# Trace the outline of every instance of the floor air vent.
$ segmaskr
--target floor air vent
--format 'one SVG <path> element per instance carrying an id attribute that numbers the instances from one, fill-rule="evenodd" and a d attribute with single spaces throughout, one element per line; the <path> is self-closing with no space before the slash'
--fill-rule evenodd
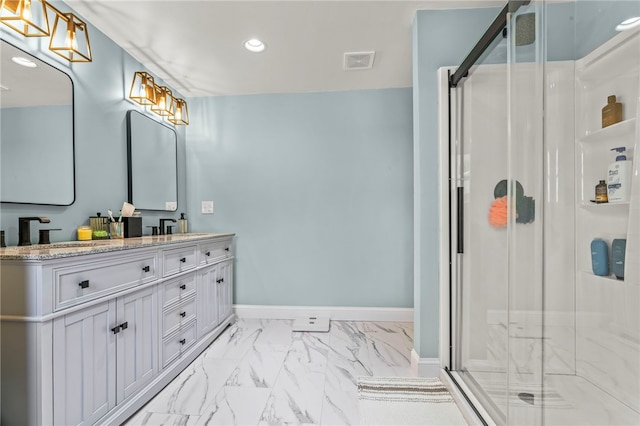
<path id="1" fill-rule="evenodd" d="M 298 318 L 294 321 L 293 326 L 293 331 L 321 332 L 328 332 L 330 327 L 330 319 L 327 317 L 320 317 L 310 316 L 308 317 Z"/>
<path id="2" fill-rule="evenodd" d="M 375 56 L 374 50 L 369 52 L 348 52 L 344 53 L 344 70 L 348 71 L 351 70 L 359 70 L 370 69 L 372 68 Z"/>

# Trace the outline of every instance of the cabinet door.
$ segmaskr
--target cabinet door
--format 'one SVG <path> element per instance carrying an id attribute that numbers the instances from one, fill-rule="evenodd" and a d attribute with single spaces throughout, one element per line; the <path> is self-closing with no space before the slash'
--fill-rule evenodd
<path id="1" fill-rule="evenodd" d="M 54 407 L 53 411 L 54 425 L 89 425 L 94 423 L 115 406 L 116 397 L 115 384 L 116 380 L 115 365 L 116 336 L 111 331 L 116 322 L 116 302 L 113 300 L 55 319 L 53 326 L 53 383 Z"/>
<path id="2" fill-rule="evenodd" d="M 122 297 L 117 298 L 117 324 L 120 328 L 115 336 L 117 340 L 117 402 L 119 403 L 148 383 L 158 372 L 158 307 L 157 294 L 154 286 Z"/>
<path id="3" fill-rule="evenodd" d="M 218 283 L 216 282 L 219 278 L 218 265 L 213 266 L 202 270 L 198 272 L 197 285 L 197 319 L 198 339 L 214 329 L 217 324 L 218 316 L 217 289 Z"/>
<path id="4" fill-rule="evenodd" d="M 218 288 L 218 292 L 217 296 L 218 302 L 218 320 L 216 325 L 219 324 L 232 314 L 232 291 L 233 285 L 232 264 L 231 260 L 218 265 L 218 279 L 216 280 Z"/>

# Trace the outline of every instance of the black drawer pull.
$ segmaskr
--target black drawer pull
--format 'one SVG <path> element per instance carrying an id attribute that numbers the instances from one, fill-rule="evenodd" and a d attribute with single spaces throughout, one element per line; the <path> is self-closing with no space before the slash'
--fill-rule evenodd
<path id="1" fill-rule="evenodd" d="M 118 334 L 120 331 L 120 326 L 117 326 L 113 328 L 110 330 L 114 333 L 112 334 Z"/>
<path id="2" fill-rule="evenodd" d="M 186 289 L 186 285 L 184 284 L 182 284 L 178 287 L 182 290 L 185 290 Z"/>
<path id="3" fill-rule="evenodd" d="M 187 258 L 183 257 L 181 259 L 180 257 L 180 262 L 185 263 L 186 263 L 186 259 Z"/>
<path id="4" fill-rule="evenodd" d="M 228 246 L 227 248 L 226 246 L 225 251 L 229 251 L 230 250 Z"/>
<path id="5" fill-rule="evenodd" d="M 128 328 L 128 322 L 123 322 L 125 323 L 122 323 L 119 327 L 123 330 L 124 330 Z"/>
<path id="6" fill-rule="evenodd" d="M 208 251 L 204 254 L 208 257 L 211 255 L 210 251 Z"/>
<path id="7" fill-rule="evenodd" d="M 221 283 L 224 282 L 224 278 L 221 278 L 220 281 Z"/>
<path id="8" fill-rule="evenodd" d="M 145 272 L 150 272 L 150 266 L 145 266 L 141 269 Z"/>
<path id="9" fill-rule="evenodd" d="M 89 280 L 86 280 L 82 281 L 78 284 L 80 287 L 80 288 L 84 289 L 89 287 Z"/>
<path id="10" fill-rule="evenodd" d="M 217 279 L 216 281 L 218 284 L 222 282 L 222 280 L 221 279 Z"/>
<path id="11" fill-rule="evenodd" d="M 182 318 L 186 317 L 186 312 L 182 312 L 179 314 Z"/>
<path id="12" fill-rule="evenodd" d="M 182 339 L 178 342 L 181 343 L 183 346 L 186 342 L 186 339 Z"/>

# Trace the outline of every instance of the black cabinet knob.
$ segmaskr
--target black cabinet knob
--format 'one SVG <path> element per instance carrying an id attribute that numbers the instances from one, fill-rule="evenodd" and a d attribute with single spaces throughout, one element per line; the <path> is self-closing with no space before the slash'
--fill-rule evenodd
<path id="1" fill-rule="evenodd" d="M 110 330 L 114 333 L 112 334 L 118 334 L 120 331 L 120 326 L 117 326 L 113 328 Z"/>
<path id="2" fill-rule="evenodd" d="M 82 281 L 78 284 L 80 287 L 80 288 L 84 289 L 89 287 L 89 280 L 86 280 Z"/>
<path id="3" fill-rule="evenodd" d="M 183 257 L 181 259 L 180 257 L 180 262 L 185 263 L 186 263 L 186 259 L 187 258 Z"/>
<path id="4" fill-rule="evenodd" d="M 141 269 L 145 272 L 149 272 L 150 270 L 150 266 L 145 266 Z"/>
<path id="5" fill-rule="evenodd" d="M 186 289 L 186 285 L 184 284 L 182 284 L 178 287 L 182 290 L 185 290 Z"/>
<path id="6" fill-rule="evenodd" d="M 229 247 L 226 247 L 225 250 L 226 251 L 228 252 L 230 250 Z"/>
<path id="7" fill-rule="evenodd" d="M 221 283 L 224 282 L 224 278 L 221 278 L 220 281 Z"/>
<path id="8" fill-rule="evenodd" d="M 204 254 L 208 257 L 210 256 L 210 251 L 208 251 Z"/>
<path id="9" fill-rule="evenodd" d="M 182 339 L 178 342 L 181 343 L 183 346 L 186 342 L 186 339 Z"/>
<path id="10" fill-rule="evenodd" d="M 218 279 L 215 281 L 219 284 L 221 281 L 221 279 Z"/>
<path id="11" fill-rule="evenodd" d="M 128 328 L 128 322 L 123 322 L 125 323 L 122 323 L 119 327 L 123 330 L 124 330 Z"/>
<path id="12" fill-rule="evenodd" d="M 186 317 L 186 312 L 182 312 L 179 314 L 182 318 Z"/>

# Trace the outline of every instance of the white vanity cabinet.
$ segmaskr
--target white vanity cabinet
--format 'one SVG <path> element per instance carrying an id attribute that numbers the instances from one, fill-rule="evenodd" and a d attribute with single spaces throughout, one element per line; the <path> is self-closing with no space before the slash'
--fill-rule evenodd
<path id="1" fill-rule="evenodd" d="M 162 237 L 147 237 L 87 244 L 84 248 L 58 246 L 0 249 L 0 280 L 1 418 L 2 425 L 56 424 L 61 425 L 119 424 L 131 416 L 184 369 L 233 321 L 232 300 L 233 234 L 185 234 Z M 223 247 L 214 261 L 200 261 L 203 255 L 213 247 Z M 210 281 L 213 285 L 202 285 L 201 279 Z"/>

